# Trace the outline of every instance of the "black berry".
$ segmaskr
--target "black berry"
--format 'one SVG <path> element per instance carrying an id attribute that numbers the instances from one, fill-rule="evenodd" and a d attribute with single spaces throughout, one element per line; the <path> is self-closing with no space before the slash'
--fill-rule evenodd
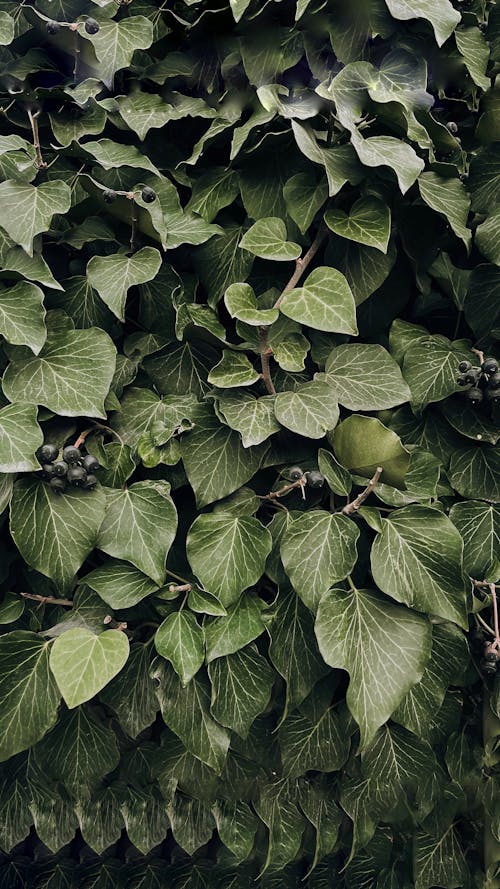
<path id="1" fill-rule="evenodd" d="M 483 392 L 479 388 L 475 387 L 470 389 L 465 393 L 465 397 L 468 399 L 471 404 L 475 405 L 481 403 L 483 399 Z"/>
<path id="2" fill-rule="evenodd" d="M 153 203 L 156 199 L 156 192 L 151 188 L 147 186 L 142 188 L 141 194 L 142 200 L 146 203 Z"/>
<path id="3" fill-rule="evenodd" d="M 500 373 L 496 373 L 490 377 L 488 384 L 488 388 L 492 390 L 495 390 L 500 389 Z"/>
<path id="4" fill-rule="evenodd" d="M 64 461 L 69 464 L 73 464 L 77 463 L 81 458 L 81 453 L 78 447 L 72 446 L 66 446 L 63 450 L 62 456 Z"/>
<path id="5" fill-rule="evenodd" d="M 306 478 L 308 486 L 315 488 L 319 488 L 323 486 L 325 479 L 323 475 L 318 471 L 314 470 L 306 473 Z"/>
<path id="6" fill-rule="evenodd" d="M 473 368 L 464 375 L 465 382 L 469 384 L 474 384 L 478 382 L 481 376 L 481 372 L 479 368 Z"/>
<path id="7" fill-rule="evenodd" d="M 83 462 L 83 466 L 87 472 L 92 473 L 100 469 L 100 464 L 98 460 L 93 455 L 89 454 L 84 457 Z"/>
<path id="8" fill-rule="evenodd" d="M 458 369 L 461 373 L 465 373 L 470 370 L 472 365 L 469 361 L 465 360 L 459 363 Z"/>
<path id="9" fill-rule="evenodd" d="M 468 383 L 465 375 L 461 374 L 456 380 L 457 384 L 462 387 L 463 387 L 469 384 Z"/>
<path id="10" fill-rule="evenodd" d="M 60 460 L 53 464 L 54 475 L 62 478 L 67 475 L 68 468 L 68 464 L 65 460 Z"/>
<path id="11" fill-rule="evenodd" d="M 484 658 L 485 661 L 496 663 L 498 661 L 498 657 L 496 653 L 492 651 L 490 651 L 485 653 Z"/>
<path id="12" fill-rule="evenodd" d="M 41 464 L 47 464 L 53 462 L 57 457 L 58 453 L 58 449 L 55 445 L 49 444 L 44 444 L 37 450 L 36 454 L 37 458 Z"/>
<path id="13" fill-rule="evenodd" d="M 67 473 L 67 481 L 71 484 L 78 486 L 83 486 L 87 478 L 87 474 L 84 468 L 80 466 L 70 466 Z"/>
<path id="14" fill-rule="evenodd" d="M 53 492 L 59 494 L 64 492 L 66 488 L 66 485 L 64 480 L 60 478 L 55 477 L 50 480 L 49 485 Z"/>
<path id="15" fill-rule="evenodd" d="M 43 474 L 44 478 L 48 479 L 52 478 L 55 474 L 54 466 L 51 462 L 47 464 L 43 464 L 42 467 Z"/>
<path id="16" fill-rule="evenodd" d="M 304 474 L 302 469 L 298 466 L 294 466 L 290 468 L 289 472 L 289 476 L 292 481 L 296 481 L 303 477 Z"/>
<path id="17" fill-rule="evenodd" d="M 497 669 L 496 664 L 485 660 L 482 660 L 480 665 L 482 669 L 483 673 L 491 675 L 495 674 Z"/>
<path id="18" fill-rule="evenodd" d="M 96 20 L 92 18 L 88 18 L 85 23 L 85 31 L 90 35 L 94 35 L 99 32 L 100 28 L 99 24 Z"/>
<path id="19" fill-rule="evenodd" d="M 98 481 L 96 476 L 93 474 L 88 474 L 86 479 L 84 483 L 83 482 L 83 487 L 88 490 L 93 490 L 96 486 Z"/>
<path id="20" fill-rule="evenodd" d="M 496 404 L 500 402 L 500 390 L 492 390 L 487 388 L 484 396 L 488 402 L 493 403 L 491 404 Z"/>
<path id="21" fill-rule="evenodd" d="M 60 23 L 56 21 L 48 21 L 46 25 L 46 30 L 49 35 L 54 35 L 58 33 L 61 27 Z"/>
<path id="22" fill-rule="evenodd" d="M 498 362 L 493 358 L 488 358 L 483 362 L 482 367 L 482 371 L 487 375 L 491 376 L 497 373 L 498 369 Z"/>
<path id="23" fill-rule="evenodd" d="M 115 190 L 107 189 L 103 191 L 103 199 L 105 203 L 110 204 L 114 202 L 117 198 L 118 196 Z"/>

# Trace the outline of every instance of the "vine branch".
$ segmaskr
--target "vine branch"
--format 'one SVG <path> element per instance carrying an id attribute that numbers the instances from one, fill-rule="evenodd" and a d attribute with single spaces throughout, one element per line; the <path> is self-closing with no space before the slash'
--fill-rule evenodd
<path id="1" fill-rule="evenodd" d="M 37 601 L 40 605 L 45 604 L 49 604 L 61 606 L 73 607 L 73 601 L 69 599 L 62 598 L 58 598 L 51 596 L 43 596 L 39 594 L 36 594 L 24 592 L 20 592 L 19 595 L 26 599 Z"/>
<path id="2" fill-rule="evenodd" d="M 364 490 L 350 503 L 348 503 L 342 508 L 341 513 L 349 515 L 357 511 L 362 504 L 368 497 L 377 485 L 383 470 L 383 468 L 378 466 L 372 478 Z"/>
<path id="3" fill-rule="evenodd" d="M 33 146 L 35 150 L 36 159 L 35 164 L 38 169 L 45 169 L 47 165 L 43 158 L 40 142 L 39 135 L 38 118 L 40 114 L 40 111 L 32 112 L 31 109 L 27 109 L 27 113 L 30 121 L 33 139 Z"/>
<path id="4" fill-rule="evenodd" d="M 267 328 L 261 326 L 259 329 L 260 353 L 261 361 L 261 375 L 269 395 L 276 395 L 276 390 L 272 380 L 270 368 L 270 358 L 272 354 L 272 349 L 270 346 L 268 341 Z"/>

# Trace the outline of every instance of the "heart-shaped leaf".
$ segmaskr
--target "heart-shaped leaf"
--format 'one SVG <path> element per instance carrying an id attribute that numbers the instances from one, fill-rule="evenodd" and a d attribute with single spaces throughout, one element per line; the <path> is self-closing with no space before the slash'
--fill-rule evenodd
<path id="1" fill-rule="evenodd" d="M 115 73 L 130 64 L 134 52 L 138 49 L 146 49 L 151 45 L 154 35 L 153 24 L 145 16 L 137 15 L 132 15 L 118 22 L 112 20 L 108 21 L 101 21 L 99 31 L 92 35 L 82 29 L 82 35 L 93 44 L 98 61 L 99 59 L 98 75 L 104 82 L 108 88 L 112 87 Z"/>
<path id="2" fill-rule="evenodd" d="M 409 464 L 411 454 L 402 444 L 400 438 L 391 430 L 387 428 L 376 418 L 354 415 L 349 417 L 337 426 L 333 435 L 333 447 L 339 462 L 345 467 L 365 477 L 371 477 L 379 465 L 384 470 L 380 479 L 397 487 L 402 487 Z"/>
<path id="3" fill-rule="evenodd" d="M 107 256 L 94 256 L 89 262 L 87 268 L 87 278 L 90 284 L 99 294 L 103 301 L 119 319 L 123 321 L 128 290 L 133 286 L 146 283 L 155 277 L 161 267 L 161 256 L 159 251 L 150 247 L 145 247 L 130 256 L 119 254 Z"/>
<path id="4" fill-rule="evenodd" d="M 244 386 L 251 385 L 259 379 L 260 375 L 255 369 L 247 357 L 242 353 L 224 349 L 222 358 L 218 364 L 213 367 L 208 376 L 208 382 L 220 388 L 235 388 L 239 386 Z"/>
<path id="5" fill-rule="evenodd" d="M 116 676 L 125 664 L 129 654 L 129 642 L 125 633 L 118 630 L 107 630 L 98 635 L 84 628 L 76 628 L 65 631 L 55 639 L 50 654 L 50 668 L 55 678 L 60 691 L 67 705 L 71 709 L 92 698 Z"/>
<path id="6" fill-rule="evenodd" d="M 280 303 L 280 309 L 287 317 L 318 330 L 356 335 L 357 330 L 354 298 L 345 277 L 338 270 L 324 266 L 316 269 L 308 276 L 303 286 L 287 292 Z"/>
<path id="7" fill-rule="evenodd" d="M 331 352 L 326 362 L 325 369 L 331 389 L 341 404 L 351 410 L 380 410 L 395 406 L 410 399 L 411 395 L 410 390 L 402 376 L 399 366 L 382 346 L 374 344 L 352 344 L 339 346 Z"/>
<path id="8" fill-rule="evenodd" d="M 0 227 L 4 229 L 13 241 L 21 246 L 32 258 L 33 254 L 33 241 L 36 235 L 49 229 L 52 218 L 57 213 L 66 213 L 71 205 L 71 191 L 68 185 L 61 180 L 43 182 L 36 186 L 16 182 L 11 180 L 0 183 L 0 201 L 2 208 Z"/>
<path id="9" fill-rule="evenodd" d="M 319 381 L 315 381 L 298 386 L 295 390 L 277 394 L 275 401 L 275 417 L 285 427 L 296 433 L 312 439 L 322 438 L 326 431 L 334 429 L 338 421 L 339 411 L 334 391 L 327 382 Z"/>
<path id="10" fill-rule="evenodd" d="M 277 217 L 267 217 L 258 220 L 244 235 L 239 243 L 239 247 L 261 258 L 282 261 L 293 260 L 300 256 L 301 250 L 299 245 L 287 240 L 286 226 L 283 220 Z"/>
<path id="11" fill-rule="evenodd" d="M 21 282 L 10 289 L 0 289 L 0 331 L 7 341 L 14 345 L 27 345 L 35 354 L 39 353 L 45 342 L 47 333 L 44 321 L 45 317 L 45 312 L 43 304 L 43 291 L 33 283 Z"/>
<path id="12" fill-rule="evenodd" d="M 188 611 L 182 610 L 167 616 L 156 632 L 155 637 L 155 648 L 160 655 L 171 662 L 179 677 L 184 687 L 197 673 L 204 661 L 204 640 L 202 627 L 198 623 L 195 616 Z"/>
<path id="13" fill-rule="evenodd" d="M 35 456 L 35 452 L 43 442 L 43 434 L 37 422 L 37 409 L 32 405 L 12 404 L 0 409 L 0 471 L 5 473 L 22 472 L 39 469 L 40 464 Z"/>
<path id="14" fill-rule="evenodd" d="M 234 283 L 227 290 L 224 297 L 224 301 L 231 316 L 247 324 L 254 326 L 265 326 L 273 323 L 279 318 L 279 310 L 274 308 L 268 309 L 259 309 L 257 299 L 251 286 L 244 283 Z"/>
<path id="15" fill-rule="evenodd" d="M 376 248 L 386 254 L 390 234 L 391 216 L 389 207 L 376 197 L 360 197 L 352 206 L 349 213 L 336 209 L 327 210 L 324 217 L 326 223 L 331 230 L 341 237 Z"/>

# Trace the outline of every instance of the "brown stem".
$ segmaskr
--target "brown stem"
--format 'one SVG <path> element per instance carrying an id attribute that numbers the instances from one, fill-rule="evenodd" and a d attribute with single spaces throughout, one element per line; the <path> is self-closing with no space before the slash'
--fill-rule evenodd
<path id="1" fill-rule="evenodd" d="M 379 480 L 383 470 L 383 468 L 378 466 L 372 478 L 366 487 L 352 502 L 345 505 L 341 511 L 341 513 L 348 515 L 357 511 L 364 501 L 365 501 L 376 486 Z"/>
<path id="2" fill-rule="evenodd" d="M 304 487 L 305 489 L 306 480 L 304 476 L 297 480 L 288 484 L 276 491 L 272 491 L 265 495 L 258 495 L 259 499 L 265 499 L 273 501 L 283 496 L 290 491 L 296 488 L 301 488 L 303 497 L 305 498 Z"/>
<path id="3" fill-rule="evenodd" d="M 484 619 L 478 614 L 476 614 L 475 617 L 476 621 L 483 627 L 483 629 L 490 633 L 492 636 L 496 636 L 494 631 Z"/>
<path id="4" fill-rule="evenodd" d="M 177 585 L 173 584 L 169 585 L 169 592 L 190 592 L 193 586 L 189 583 L 184 583 L 186 584 Z"/>
<path id="5" fill-rule="evenodd" d="M 27 111 L 31 126 L 33 139 L 33 146 L 35 150 L 36 158 L 35 162 L 38 169 L 45 169 L 47 165 L 44 160 L 41 150 L 39 135 L 38 118 L 40 114 L 40 110 L 34 113 L 29 108 Z"/>
<path id="6" fill-rule="evenodd" d="M 189 585 L 191 588 L 191 585 L 187 579 L 182 577 L 169 569 L 166 569 L 166 573 L 178 581 L 182 584 Z"/>
<path id="7" fill-rule="evenodd" d="M 93 427 L 83 431 L 74 442 L 74 447 L 79 448 L 85 441 L 87 436 L 94 431 Z"/>
<path id="8" fill-rule="evenodd" d="M 481 365 L 484 361 L 484 352 L 475 348 L 472 348 L 471 351 L 478 356 Z"/>
<path id="9" fill-rule="evenodd" d="M 116 630 L 123 632 L 127 629 L 127 622 L 120 621 L 116 621 L 111 615 L 106 615 L 103 620 L 103 624 L 107 626 L 111 629 Z"/>
<path id="10" fill-rule="evenodd" d="M 276 391 L 272 380 L 270 368 L 270 356 L 273 354 L 272 349 L 269 345 L 266 327 L 261 326 L 259 329 L 260 351 L 262 375 L 268 394 L 275 395 Z"/>
<path id="11" fill-rule="evenodd" d="M 80 56 L 80 37 L 79 33 L 75 28 L 74 37 L 74 56 L 73 79 L 73 83 L 76 84 L 77 80 L 79 64 Z"/>
<path id="12" fill-rule="evenodd" d="M 135 247 L 136 230 L 137 224 L 136 206 L 134 198 L 132 196 L 131 201 L 131 223 L 130 246 L 130 251 L 133 252 Z"/>
<path id="13" fill-rule="evenodd" d="M 287 293 L 294 289 L 301 276 L 316 254 L 327 234 L 327 228 L 322 223 L 309 249 L 303 257 L 299 257 L 296 261 L 296 266 L 294 272 L 273 307 L 278 309 L 284 297 Z"/>
<path id="14" fill-rule="evenodd" d="M 26 599 L 37 601 L 41 604 L 50 604 L 62 606 L 73 607 L 73 601 L 68 599 L 52 597 L 53 596 L 44 596 L 37 594 L 33 594 L 25 592 L 20 592 L 19 595 Z"/>
<path id="15" fill-rule="evenodd" d="M 485 581 L 480 581 L 473 579 L 472 578 L 472 582 L 475 587 L 481 588 L 485 587 L 491 589 L 492 585 L 496 590 L 496 588 L 500 588 L 500 585 L 489 583 L 491 582 Z"/>
<path id="16" fill-rule="evenodd" d="M 493 625 L 495 637 L 495 642 L 498 648 L 500 646 L 500 638 L 499 621 L 498 606 L 495 585 L 494 583 L 490 583 L 489 586 L 492 601 L 493 613 Z"/>

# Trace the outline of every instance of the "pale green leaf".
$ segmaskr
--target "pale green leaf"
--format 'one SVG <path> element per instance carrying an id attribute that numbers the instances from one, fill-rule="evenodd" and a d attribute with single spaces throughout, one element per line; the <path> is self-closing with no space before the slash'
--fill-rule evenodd
<path id="1" fill-rule="evenodd" d="M 328 706 L 315 722 L 297 712 L 290 714 L 279 730 L 279 740 L 284 776 L 290 778 L 301 776 L 310 770 L 325 772 L 339 771 L 345 764 L 350 752 L 350 738 L 345 714 L 336 712 Z"/>
<path id="2" fill-rule="evenodd" d="M 4 373 L 2 384 L 4 393 L 10 401 L 44 405 L 55 413 L 65 416 L 105 417 L 104 400 L 109 391 L 115 368 L 116 349 L 106 331 L 96 328 L 77 330 L 55 323 L 49 323 L 47 339 L 39 355 L 34 357 L 25 347 L 10 347 L 11 362 Z"/>
<path id="3" fill-rule="evenodd" d="M 389 207 L 380 200 L 374 197 L 367 197 L 356 200 L 348 213 L 339 209 L 331 209 L 326 212 L 324 218 L 327 225 L 331 230 L 341 237 L 376 248 L 386 254 L 390 235 L 391 216 Z"/>
<path id="4" fill-rule="evenodd" d="M 121 144 L 110 139 L 104 138 L 97 141 L 89 141 L 84 143 L 81 147 L 84 151 L 91 155 L 104 170 L 108 170 L 119 169 L 123 167 L 129 167 L 150 172 L 159 176 L 160 174 L 159 170 L 145 154 L 141 153 L 140 149 L 134 145 Z"/>
<path id="5" fill-rule="evenodd" d="M 239 193 L 239 184 L 237 171 L 221 167 L 211 167 L 209 171 L 196 180 L 193 187 L 190 199 L 185 209 L 200 214 L 207 222 L 211 222 L 217 215 L 219 210 L 231 204 Z"/>
<path id="6" fill-rule="evenodd" d="M 107 256 L 94 256 L 87 265 L 87 278 L 90 284 L 99 294 L 103 301 L 120 320 L 124 320 L 125 308 L 128 291 L 130 287 L 148 282 L 155 277 L 161 267 L 161 256 L 159 251 L 150 247 L 145 247 L 130 256 L 123 254 L 118 254 Z"/>
<path id="7" fill-rule="evenodd" d="M 395 511 L 384 521 L 382 533 L 375 539 L 371 554 L 371 569 L 375 581 L 382 590 L 397 600 L 420 611 L 427 612 L 457 623 L 464 628 L 468 626 L 466 614 L 466 587 L 462 567 L 463 544 L 460 534 L 448 517 L 438 510 L 419 505 L 412 505 Z"/>
<path id="8" fill-rule="evenodd" d="M 0 473 L 26 472 L 39 469 L 40 465 L 35 455 L 36 450 L 43 444 L 43 434 L 37 422 L 37 410 L 35 406 L 16 403 L 0 409 Z"/>
<path id="9" fill-rule="evenodd" d="M 472 500 L 455 503 L 450 510 L 450 519 L 457 528 L 464 542 L 464 568 L 471 577 L 478 578 L 486 577 L 491 569 L 500 559 L 500 509 L 491 504 Z"/>
<path id="10" fill-rule="evenodd" d="M 33 257 L 33 241 L 36 235 L 49 229 L 54 214 L 65 214 L 71 207 L 71 191 L 68 185 L 60 180 L 54 180 L 42 183 L 36 186 L 16 182 L 11 179 L 0 183 L 0 201 L 2 208 L 1 226 L 15 243 L 23 247 L 30 257 Z"/>
<path id="11" fill-rule="evenodd" d="M 302 286 L 287 292 L 280 303 L 280 310 L 287 316 L 299 322 L 318 330 L 356 335 L 357 331 L 354 299 L 345 277 L 337 269 L 326 267 L 319 267 L 310 274 Z"/>
<path id="12" fill-rule="evenodd" d="M 227 349 L 223 351 L 221 361 L 213 367 L 208 376 L 208 382 L 220 388 L 233 388 L 251 385 L 257 381 L 260 377 L 259 373 L 253 366 L 247 357 L 242 352 L 235 352 Z"/>
<path id="13" fill-rule="evenodd" d="M 471 241 L 471 233 L 467 226 L 467 220 L 470 207 L 470 199 L 463 183 L 458 179 L 445 178 L 433 172 L 425 172 L 418 177 L 418 184 L 422 198 L 432 209 L 446 217 L 454 233 L 464 242 L 465 246 L 469 248 Z"/>
<path id="14" fill-rule="evenodd" d="M 327 381 L 316 380 L 297 387 L 294 391 L 279 393 L 276 397 L 274 406 L 276 418 L 282 426 L 300 435 L 313 439 L 318 439 L 323 437 L 326 431 L 331 430 L 336 426 L 339 416 L 339 411 L 335 392 Z"/>
<path id="15" fill-rule="evenodd" d="M 10 289 L 0 289 L 0 332 L 8 342 L 14 345 L 26 345 L 37 355 L 46 341 L 45 314 L 43 303 L 44 296 L 41 289 L 33 283 L 21 282 Z"/>
<path id="16" fill-rule="evenodd" d="M 155 648 L 160 655 L 171 662 L 184 687 L 196 675 L 204 660 L 204 642 L 203 631 L 193 614 L 185 610 L 181 610 L 168 615 L 155 633 Z"/>
<path id="17" fill-rule="evenodd" d="M 329 384 L 338 401 L 345 407 L 353 411 L 364 410 L 374 411 L 389 408 L 409 400 L 411 393 L 396 362 L 382 346 L 375 344 L 352 344 L 338 346 L 330 353 L 325 366 Z"/>
<path id="18" fill-rule="evenodd" d="M 206 652 L 206 658 L 208 665 L 215 659 L 236 653 L 262 634 L 265 628 L 261 614 L 262 603 L 253 596 L 246 594 L 236 603 L 229 608 L 226 616 L 217 617 L 204 625 Z"/>
<path id="19" fill-rule="evenodd" d="M 487 501 L 496 502 L 500 501 L 500 453 L 498 449 L 487 445 L 478 445 L 456 451 L 452 454 L 448 476 L 450 483 L 463 497 L 473 499 L 483 499 Z"/>
<path id="20" fill-rule="evenodd" d="M 0 11 L 0 45 L 7 46 L 11 43 L 14 38 L 15 30 L 15 21 L 6 11 Z"/>
<path id="21" fill-rule="evenodd" d="M 298 226 L 303 235 L 312 223 L 317 212 L 327 199 L 328 195 L 327 183 L 323 181 L 317 183 L 314 177 L 308 172 L 294 174 L 283 186 L 283 195 L 289 215 Z"/>
<path id="22" fill-rule="evenodd" d="M 27 478 L 16 482 L 11 503 L 10 530 L 17 548 L 27 563 L 42 574 L 51 578 L 57 589 L 64 591 L 70 589 L 75 575 L 85 559 L 94 548 L 105 510 L 105 498 L 102 490 L 86 491 L 74 488 L 59 496 L 46 483 Z"/>
<path id="23" fill-rule="evenodd" d="M 125 665 L 120 672 L 100 693 L 99 698 L 103 701 L 117 714 L 121 726 L 133 739 L 153 723 L 159 708 L 155 692 L 155 687 L 153 679 L 150 674 L 151 658 L 150 646 L 146 644 L 132 643 L 130 650 L 130 655 Z"/>
<path id="24" fill-rule="evenodd" d="M 398 487 L 403 486 L 410 459 L 410 453 L 402 444 L 399 437 L 375 418 L 353 415 L 339 424 L 333 433 L 333 445 L 336 456 L 343 466 L 365 477 L 371 477 L 379 465 L 383 470 L 381 480 Z"/>
<path id="25" fill-rule="evenodd" d="M 84 583 L 92 589 L 113 609 L 120 609 L 133 607 L 146 597 L 157 592 L 159 588 L 157 584 L 135 567 L 127 562 L 116 559 L 95 569 L 85 576 Z"/>
<path id="26" fill-rule="evenodd" d="M 487 260 L 497 265 L 500 265 L 500 250 L 499 246 L 500 232 L 500 209 L 494 212 L 483 222 L 477 228 L 475 234 L 475 243 L 480 251 Z"/>
<path id="27" fill-rule="evenodd" d="M 350 473 L 336 460 L 333 454 L 326 450 L 320 448 L 318 452 L 318 466 L 320 471 L 325 477 L 327 483 L 331 490 L 336 494 L 347 497 L 352 489 L 352 481 Z"/>
<path id="28" fill-rule="evenodd" d="M 322 596 L 334 583 L 345 578 L 352 570 L 357 557 L 356 544 L 360 532 L 355 524 L 345 516 L 330 514 L 323 510 L 312 510 L 295 519 L 287 528 L 283 537 L 280 550 L 283 564 L 292 584 L 303 601 L 312 611 L 316 611 Z"/>
<path id="29" fill-rule="evenodd" d="M 265 326 L 273 323 L 279 318 L 279 313 L 278 309 L 260 309 L 254 291 L 250 285 L 243 283 L 235 283 L 228 288 L 225 294 L 224 299 L 227 309 L 232 317 L 252 326 Z"/>
<path id="30" fill-rule="evenodd" d="M 72 709 L 92 698 L 109 682 L 116 676 L 125 664 L 129 654 L 129 642 L 125 633 L 118 630 L 106 630 L 98 636 L 87 629 L 77 628 L 65 631 L 55 639 L 50 652 L 50 667 L 62 695 L 68 707 Z"/>
<path id="31" fill-rule="evenodd" d="M 35 633 L 23 630 L 18 630 L 11 633 L 5 634 L 0 638 L 0 661 L 1 693 L 0 723 L 1 731 L 0 760 L 5 761 L 17 753 L 35 744 L 52 726 L 56 721 L 60 696 L 55 682 L 49 668 L 49 644 Z"/>
<path id="32" fill-rule="evenodd" d="M 246 250 L 252 254 L 261 258 L 284 261 L 297 259 L 301 252 L 301 247 L 297 244 L 287 240 L 286 226 L 283 220 L 277 217 L 267 217 L 258 220 L 244 235 L 239 243 L 239 247 Z"/>
<path id="33" fill-rule="evenodd" d="M 105 82 L 108 87 L 112 86 L 115 72 L 129 65 L 136 49 L 147 49 L 153 41 L 154 32 L 152 23 L 146 17 L 139 15 L 131 15 L 119 22 L 111 20 L 100 22 L 100 28 L 97 34 L 89 35 L 82 29 L 82 35 L 93 44 L 97 58 L 100 62 L 96 72 L 97 76 Z"/>
<path id="34" fill-rule="evenodd" d="M 258 445 L 267 440 L 271 435 L 280 430 L 280 425 L 276 419 L 274 409 L 275 397 L 271 396 L 256 397 L 252 394 L 243 390 L 233 395 L 226 393 L 217 399 L 217 410 L 228 426 L 241 434 L 242 443 L 244 448 Z"/>
<path id="35" fill-rule="evenodd" d="M 424 168 L 424 162 L 410 145 L 398 139 L 388 136 L 375 136 L 363 139 L 358 135 L 356 139 L 352 139 L 356 151 L 361 162 L 366 166 L 370 167 L 389 166 L 396 175 L 401 193 L 405 194 L 414 183 Z"/>
<path id="36" fill-rule="evenodd" d="M 269 703 L 275 675 L 267 660 L 259 654 L 255 645 L 250 645 L 232 654 L 215 659 L 209 665 L 208 670 L 212 687 L 211 712 L 218 722 L 234 731 L 243 738 L 247 737 L 250 727 L 258 715 L 264 711 Z"/>
<path id="37" fill-rule="evenodd" d="M 319 605 L 315 629 L 322 656 L 330 666 L 348 671 L 350 678 L 347 699 L 348 707 L 360 728 L 362 750 L 373 738 L 378 728 L 384 724 L 412 686 L 421 679 L 430 654 L 431 642 L 431 628 L 427 620 L 399 605 L 395 605 L 374 591 L 353 589 L 349 591 L 335 589 L 325 594 Z"/>
<path id="38" fill-rule="evenodd" d="M 106 513 L 99 531 L 97 546 L 110 555 L 130 562 L 159 585 L 164 582 L 166 557 L 175 536 L 177 525 L 177 513 L 170 495 L 170 484 L 161 480 L 146 480 L 133 484 L 126 490 L 106 489 Z"/>
<path id="39" fill-rule="evenodd" d="M 455 30 L 454 34 L 457 47 L 463 57 L 468 70 L 473 80 L 481 89 L 486 90 L 490 88 L 490 78 L 486 75 L 486 71 L 490 55 L 490 49 L 488 43 L 483 34 L 478 27 L 465 27 L 461 26 Z"/>
<path id="40" fill-rule="evenodd" d="M 394 18 L 405 21 L 420 18 L 430 21 L 433 28 L 438 46 L 442 45 L 452 33 L 461 18 L 460 13 L 454 8 L 449 0 L 411 0 L 385 0 L 387 7 Z"/>
<path id="41" fill-rule="evenodd" d="M 458 366 L 459 362 L 470 358 L 470 354 L 465 346 L 459 342 L 455 344 L 442 335 L 433 335 L 419 338 L 409 344 L 404 354 L 403 369 L 403 374 L 410 387 L 412 395 L 412 403 L 418 411 L 428 403 L 439 401 L 460 389 L 457 383 Z"/>

